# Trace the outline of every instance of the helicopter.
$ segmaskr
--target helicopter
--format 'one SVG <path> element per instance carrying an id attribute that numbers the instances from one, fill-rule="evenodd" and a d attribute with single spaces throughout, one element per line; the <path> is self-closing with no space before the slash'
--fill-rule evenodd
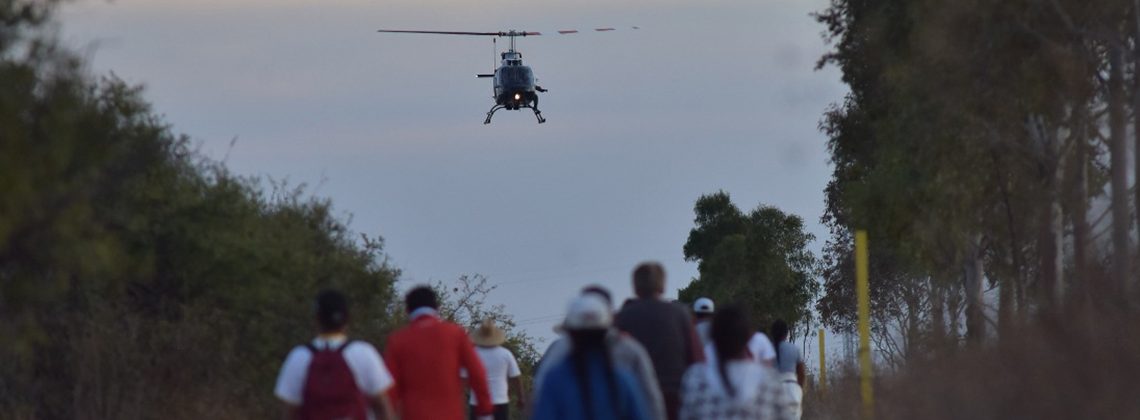
<path id="1" fill-rule="evenodd" d="M 546 121 L 538 107 L 538 93 L 549 91 L 538 85 L 532 69 L 522 63 L 522 54 L 516 50 L 515 37 L 538 36 L 542 32 L 521 31 L 513 30 L 494 32 L 434 31 L 379 29 L 380 33 L 402 33 L 480 36 L 503 37 L 509 38 L 509 49 L 500 54 L 501 62 L 492 74 L 477 74 L 476 78 L 492 78 L 495 104 L 487 113 L 484 123 L 489 125 L 495 112 L 502 109 L 517 110 L 527 108 L 532 109 L 539 124 Z M 558 30 L 558 34 L 569 34 L 578 33 L 578 30 Z M 595 28 L 597 32 L 613 31 L 615 28 Z"/>

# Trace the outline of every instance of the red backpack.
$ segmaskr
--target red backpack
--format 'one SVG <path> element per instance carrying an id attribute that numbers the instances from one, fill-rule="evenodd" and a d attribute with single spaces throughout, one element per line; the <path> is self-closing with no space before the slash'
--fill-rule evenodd
<path id="1" fill-rule="evenodd" d="M 299 412 L 301 420 L 367 420 L 368 402 L 357 386 L 352 372 L 342 352 L 352 341 L 347 341 L 336 349 L 318 349 L 311 344 L 305 345 L 313 354 L 302 393 L 302 402 Z"/>

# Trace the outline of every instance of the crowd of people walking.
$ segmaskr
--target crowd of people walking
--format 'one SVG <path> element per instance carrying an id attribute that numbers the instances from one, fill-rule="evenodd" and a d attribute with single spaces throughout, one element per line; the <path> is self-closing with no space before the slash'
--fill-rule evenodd
<path id="1" fill-rule="evenodd" d="M 665 270 L 658 263 L 643 263 L 633 271 L 632 284 L 635 296 L 615 311 L 611 292 L 600 286 L 588 286 L 569 302 L 564 320 L 556 328 L 561 336 L 550 344 L 536 367 L 529 394 L 523 387 L 519 365 L 513 354 L 503 346 L 506 336 L 492 320 L 485 320 L 471 331 L 440 318 L 438 295 L 428 286 L 415 287 L 404 296 L 409 323 L 388 337 L 383 356 L 369 343 L 347 337 L 350 315 L 347 297 L 336 291 L 322 291 L 316 299 L 317 338 L 290 351 L 278 375 L 275 394 L 286 406 L 286 419 L 506 420 L 511 417 L 511 394 L 517 418 L 582 420 L 800 419 L 805 367 L 797 347 L 788 342 L 788 325 L 779 319 L 770 326 L 770 335 L 761 334 L 746 308 L 734 304 L 717 307 L 710 298 L 698 298 L 690 309 L 665 299 Z"/>

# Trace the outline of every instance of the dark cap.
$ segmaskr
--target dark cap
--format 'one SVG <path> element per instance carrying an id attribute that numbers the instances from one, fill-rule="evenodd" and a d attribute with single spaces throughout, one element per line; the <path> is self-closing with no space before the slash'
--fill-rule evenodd
<path id="1" fill-rule="evenodd" d="M 322 331 L 334 331 L 342 329 L 348 322 L 348 301 L 346 296 L 337 290 L 327 289 L 319 293 L 316 300 L 316 315 L 318 323 Z"/>

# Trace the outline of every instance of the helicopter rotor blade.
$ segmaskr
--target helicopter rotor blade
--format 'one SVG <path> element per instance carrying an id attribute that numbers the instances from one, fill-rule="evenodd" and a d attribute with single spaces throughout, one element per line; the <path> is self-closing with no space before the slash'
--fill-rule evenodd
<path id="1" fill-rule="evenodd" d="M 402 30 L 380 29 L 376 32 L 387 33 L 402 33 L 425 34 L 461 35 L 474 36 L 493 36 L 498 37 L 527 36 L 537 36 L 542 35 L 541 32 L 525 31 L 516 31 L 484 32 L 458 31 L 436 31 L 414 30 Z"/>
<path id="2" fill-rule="evenodd" d="M 580 32 L 579 30 L 575 29 L 566 29 L 564 30 L 558 30 L 557 33 L 565 35 L 566 34 L 576 34 Z M 617 29 L 613 27 L 602 27 L 592 29 L 596 32 L 601 32 L 616 31 Z M 637 26 L 631 26 L 630 28 L 634 30 L 638 30 L 641 29 Z"/>
<path id="3" fill-rule="evenodd" d="M 455 31 L 433 31 L 411 30 L 397 30 L 381 29 L 376 32 L 389 33 L 404 33 L 427 34 L 461 35 L 486 36 L 500 36 L 501 32 L 477 32 Z"/>
<path id="4" fill-rule="evenodd" d="M 452 31 L 403 30 L 380 29 L 376 32 L 387 33 L 401 33 L 424 34 L 460 35 L 473 36 L 491 36 L 495 37 L 538 36 L 543 34 L 541 32 L 512 30 L 508 31 L 490 32 Z M 575 29 L 556 30 L 557 33 L 562 35 L 579 33 L 580 31 Z M 592 29 L 596 32 L 605 32 L 618 30 L 613 27 L 602 27 Z M 637 30 L 641 28 L 632 25 L 631 29 Z"/>

